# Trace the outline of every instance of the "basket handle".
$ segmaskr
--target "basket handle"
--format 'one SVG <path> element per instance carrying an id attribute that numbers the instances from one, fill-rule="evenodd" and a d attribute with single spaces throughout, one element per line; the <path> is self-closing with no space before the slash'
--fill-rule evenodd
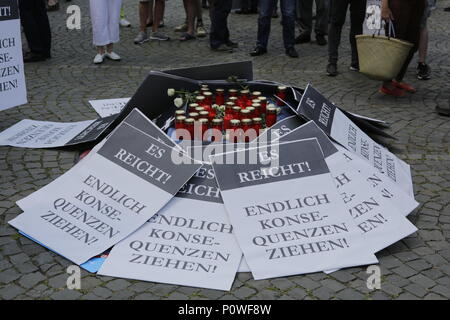
<path id="1" fill-rule="evenodd" d="M 381 29 L 386 26 L 384 25 L 387 23 L 389 23 L 388 36 L 387 34 L 389 41 L 392 35 L 395 39 L 396 37 L 394 25 L 392 22 L 393 21 L 389 19 L 387 22 L 383 20 L 382 22 L 383 26 L 379 29 L 378 30 L 378 35 L 376 30 L 371 37 L 375 37 L 376 33 L 379 37 L 380 35 Z"/>

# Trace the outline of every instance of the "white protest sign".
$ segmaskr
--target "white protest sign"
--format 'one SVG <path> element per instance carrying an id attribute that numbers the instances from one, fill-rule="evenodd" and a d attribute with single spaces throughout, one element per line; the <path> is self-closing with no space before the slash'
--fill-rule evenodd
<path id="1" fill-rule="evenodd" d="M 117 99 L 112 99 L 92 100 L 88 101 L 95 110 L 101 117 L 105 117 L 119 113 L 125 106 L 131 98 L 121 98 Z"/>
<path id="2" fill-rule="evenodd" d="M 365 177 L 351 159 L 334 147 L 332 143 L 321 129 L 312 121 L 292 131 L 288 134 L 280 138 L 280 141 L 294 141 L 307 138 L 317 138 L 324 153 L 326 162 L 334 179 L 337 189 L 344 203 L 344 207 L 353 220 L 356 225 L 360 230 L 362 238 L 361 240 L 366 246 L 365 250 L 375 253 L 396 242 L 418 230 L 413 224 L 400 213 L 389 198 L 385 198 L 379 190 L 375 190 L 367 182 Z"/>
<path id="3" fill-rule="evenodd" d="M 242 256 L 242 252 L 236 242 L 232 227 L 228 220 L 218 187 L 215 180 L 214 173 L 210 165 L 204 165 L 167 205 L 144 226 L 115 246 L 100 269 L 98 274 L 127 278 L 189 286 L 223 290 L 230 290 L 233 282 Z"/>
<path id="4" fill-rule="evenodd" d="M 25 212 L 8 223 L 59 254 L 78 264 L 82 264 L 92 257 L 103 252 L 139 228 L 165 205 L 191 177 L 201 165 L 197 164 L 175 164 L 172 160 L 172 152 L 179 154 L 179 150 L 161 143 L 125 121 L 111 135 L 100 149 L 90 157 L 46 187 L 43 192 L 38 191 L 19 204 Z"/>
<path id="5" fill-rule="evenodd" d="M 374 141 L 346 116 L 334 105 L 309 84 L 308 85 L 297 108 L 297 112 L 312 120 L 327 134 L 347 149 L 369 163 L 397 184 L 400 188 L 413 197 L 414 195 L 411 174 L 409 165 L 385 148 Z"/>
<path id="6" fill-rule="evenodd" d="M 374 255 L 366 249 L 359 232 L 351 218 L 343 207 L 343 202 L 337 191 L 316 139 L 311 139 L 237 151 L 232 154 L 238 159 L 252 159 L 252 161 L 239 162 L 234 164 L 223 164 L 222 155 L 212 156 L 212 163 L 230 221 L 234 227 L 238 241 L 255 280 L 260 279 L 322 271 L 328 269 L 339 268 L 373 263 L 377 261 Z"/>
<path id="7" fill-rule="evenodd" d="M 0 0 L 0 111 L 16 106 L 27 103 L 27 95 L 24 70 L 21 35 L 21 29 L 19 15 L 18 4 L 18 0 Z"/>

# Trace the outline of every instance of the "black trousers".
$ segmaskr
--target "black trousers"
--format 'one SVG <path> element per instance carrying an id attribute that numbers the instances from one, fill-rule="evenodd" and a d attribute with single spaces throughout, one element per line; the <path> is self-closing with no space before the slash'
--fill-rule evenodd
<path id="1" fill-rule="evenodd" d="M 297 0 L 297 2 L 301 32 L 310 35 L 312 31 L 313 19 L 313 0 Z M 318 35 L 326 35 L 328 32 L 329 10 L 329 0 L 315 0 L 316 8 L 315 34 Z"/>
<path id="2" fill-rule="evenodd" d="M 225 44 L 229 41 L 229 31 L 227 23 L 228 16 L 231 11 L 232 7 L 232 0 L 210 0 L 210 18 L 211 22 L 210 37 L 210 44 L 211 48 L 215 49 L 219 47 L 220 45 Z"/>
<path id="3" fill-rule="evenodd" d="M 19 0 L 19 6 L 21 22 L 25 36 L 27 40 L 30 51 L 34 53 L 50 56 L 51 46 L 51 33 L 45 2 L 45 0 Z"/>
<path id="4" fill-rule="evenodd" d="M 363 32 L 363 24 L 365 16 L 366 6 L 366 0 L 331 0 L 330 7 L 330 20 L 328 36 L 329 63 L 337 63 L 338 57 L 338 48 L 340 44 L 342 28 L 345 22 L 348 7 L 350 6 L 350 34 L 349 38 L 351 46 L 351 52 L 352 54 L 351 63 L 358 65 L 358 56 L 355 35 L 362 34 Z"/>
<path id="5" fill-rule="evenodd" d="M 258 4 L 258 0 L 241 0 L 241 9 L 245 10 L 249 10 L 256 11 L 257 9 Z"/>

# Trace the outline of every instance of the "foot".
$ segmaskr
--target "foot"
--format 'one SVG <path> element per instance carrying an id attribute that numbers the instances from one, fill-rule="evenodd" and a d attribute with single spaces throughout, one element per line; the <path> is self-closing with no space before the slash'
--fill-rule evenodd
<path id="1" fill-rule="evenodd" d="M 178 39 L 181 41 L 187 41 L 196 39 L 196 37 L 195 36 L 190 34 L 186 32 Z"/>
<path id="2" fill-rule="evenodd" d="M 327 66 L 326 70 L 326 74 L 329 76 L 334 77 L 338 75 L 337 66 L 335 63 L 329 63 Z"/>
<path id="3" fill-rule="evenodd" d="M 228 40 L 228 43 L 227 41 L 226 46 L 228 46 L 228 47 L 233 49 L 238 48 L 239 45 L 237 45 L 239 44 L 230 40 Z"/>
<path id="4" fill-rule="evenodd" d="M 196 31 L 196 36 L 199 37 L 204 37 L 208 34 L 207 33 L 203 25 L 201 24 L 197 24 Z"/>
<path id="5" fill-rule="evenodd" d="M 311 41 L 311 36 L 309 34 L 305 33 L 301 33 L 298 37 L 295 38 L 295 43 L 298 44 L 307 43 Z"/>
<path id="6" fill-rule="evenodd" d="M 44 61 L 50 57 L 48 56 L 43 54 L 31 52 L 26 53 L 23 58 L 24 63 L 26 63 Z"/>
<path id="7" fill-rule="evenodd" d="M 174 31 L 179 32 L 186 32 L 188 29 L 187 23 L 184 23 L 180 25 L 176 27 L 175 27 Z"/>
<path id="8" fill-rule="evenodd" d="M 250 52 L 250 55 L 253 56 L 259 56 L 267 53 L 267 49 L 259 46 L 256 46 L 254 50 Z"/>
<path id="9" fill-rule="evenodd" d="M 148 36 L 146 32 L 141 31 L 140 33 L 139 31 L 139 33 L 134 40 L 134 43 L 137 44 L 142 44 L 148 41 L 149 41 L 149 40 Z"/>
<path id="10" fill-rule="evenodd" d="M 299 57 L 298 53 L 294 47 L 293 47 L 286 49 L 285 53 L 287 53 L 285 54 L 292 58 L 297 58 Z"/>
<path id="11" fill-rule="evenodd" d="M 316 40 L 317 44 L 321 46 L 325 46 L 327 43 L 327 41 L 324 35 L 318 34 L 316 36 Z"/>
<path id="12" fill-rule="evenodd" d="M 396 87 L 405 91 L 409 93 L 415 93 L 417 90 L 410 85 L 404 82 L 391 81 L 393 82 L 391 83 Z"/>
<path id="13" fill-rule="evenodd" d="M 97 54 L 94 58 L 93 62 L 95 63 L 93 64 L 99 64 L 103 63 L 105 55 L 106 54 L 102 54 L 98 53 Z"/>
<path id="14" fill-rule="evenodd" d="M 131 23 L 126 19 L 120 19 L 119 24 L 122 27 L 130 27 L 131 25 Z"/>
<path id="15" fill-rule="evenodd" d="M 426 80 L 430 79 L 430 75 L 431 71 L 430 67 L 427 64 L 423 63 L 419 63 L 417 67 L 417 78 L 420 80 Z"/>
<path id="16" fill-rule="evenodd" d="M 229 53 L 233 52 L 233 49 L 226 45 L 226 44 L 223 44 L 219 45 L 219 46 L 215 48 L 211 47 L 211 50 L 219 52 L 231 52 Z"/>
<path id="17" fill-rule="evenodd" d="M 107 52 L 105 53 L 105 57 L 111 60 L 116 61 L 120 61 L 121 59 L 121 57 L 117 54 L 115 52 L 111 51 L 112 52 Z"/>
<path id="18" fill-rule="evenodd" d="M 351 71 L 359 72 L 359 64 L 357 63 L 352 63 L 349 68 Z"/>
<path id="19" fill-rule="evenodd" d="M 166 41 L 170 40 L 170 37 L 161 32 L 153 32 L 150 37 L 151 40 Z"/>
<path id="20" fill-rule="evenodd" d="M 404 97 L 406 94 L 405 90 L 399 88 L 394 86 L 390 86 L 382 85 L 379 90 L 379 92 L 384 94 L 389 95 L 396 97 Z"/>

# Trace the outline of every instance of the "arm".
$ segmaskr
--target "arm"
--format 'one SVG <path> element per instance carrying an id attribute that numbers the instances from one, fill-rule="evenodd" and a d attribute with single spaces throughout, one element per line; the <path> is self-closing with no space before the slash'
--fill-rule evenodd
<path id="1" fill-rule="evenodd" d="M 394 20 L 394 17 L 389 7 L 389 0 L 382 0 L 381 7 L 381 18 L 384 20 Z"/>

